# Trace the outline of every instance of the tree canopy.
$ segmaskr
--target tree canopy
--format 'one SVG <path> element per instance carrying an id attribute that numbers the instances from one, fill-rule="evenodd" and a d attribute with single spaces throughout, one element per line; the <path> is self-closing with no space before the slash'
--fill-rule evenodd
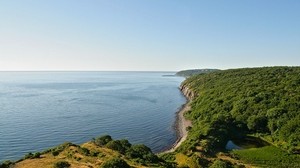
<path id="1" fill-rule="evenodd" d="M 193 127 L 190 132 L 189 138 L 183 148 L 191 148 L 204 142 L 208 150 L 214 148 L 222 148 L 229 139 L 241 137 L 246 134 L 257 134 L 280 147 L 295 152 L 300 150 L 300 67 L 266 67 L 264 68 L 249 68 L 218 71 L 206 74 L 202 74 L 190 77 L 183 83 L 183 87 L 187 87 L 197 95 L 193 100 L 191 104 L 192 110 L 188 112 L 186 116 L 193 121 Z"/>

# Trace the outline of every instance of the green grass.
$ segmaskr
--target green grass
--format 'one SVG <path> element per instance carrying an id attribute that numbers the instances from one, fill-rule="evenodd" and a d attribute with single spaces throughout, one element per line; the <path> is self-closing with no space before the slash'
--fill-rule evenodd
<path id="1" fill-rule="evenodd" d="M 291 168 L 296 168 L 300 167 L 300 155 L 292 154 L 290 154 L 280 149 L 273 146 L 265 146 L 267 147 L 258 148 L 254 148 L 242 150 L 235 150 L 231 152 L 232 154 L 241 160 L 249 164 L 251 164 L 255 166 L 262 167 Z"/>

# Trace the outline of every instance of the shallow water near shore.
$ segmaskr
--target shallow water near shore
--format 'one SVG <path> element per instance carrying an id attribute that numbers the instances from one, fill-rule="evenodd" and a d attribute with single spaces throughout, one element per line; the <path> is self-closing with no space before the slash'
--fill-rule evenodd
<path id="1" fill-rule="evenodd" d="M 150 147 L 154 152 L 158 152 L 167 148 L 176 141 L 176 133 L 173 126 L 176 118 L 176 113 L 185 102 L 186 100 L 178 88 L 180 84 L 184 79 L 180 77 L 169 77 L 163 75 L 172 75 L 172 72 L 0 72 L 0 161 L 10 159 L 15 160 L 20 158 L 29 152 L 37 152 L 57 145 L 67 141 L 79 144 L 90 140 L 94 137 L 105 134 L 109 134 L 115 139 L 127 138 L 131 143 L 143 143 Z"/>

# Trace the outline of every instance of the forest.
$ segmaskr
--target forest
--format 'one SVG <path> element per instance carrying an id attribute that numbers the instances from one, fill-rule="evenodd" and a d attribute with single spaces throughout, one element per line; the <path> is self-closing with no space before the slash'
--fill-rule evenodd
<path id="1" fill-rule="evenodd" d="M 235 69 L 213 72 L 206 74 L 201 74 L 189 77 L 181 86 L 187 88 L 196 95 L 191 101 L 191 110 L 186 113 L 186 117 L 192 120 L 193 126 L 189 131 L 188 139 L 183 144 L 178 151 L 185 153 L 200 151 L 204 154 L 215 154 L 221 151 L 225 151 L 225 146 L 228 141 L 234 139 L 242 140 L 248 136 L 256 137 L 266 142 L 275 147 L 285 151 L 289 154 L 300 154 L 300 67 L 265 67 L 263 68 L 251 68 Z"/>

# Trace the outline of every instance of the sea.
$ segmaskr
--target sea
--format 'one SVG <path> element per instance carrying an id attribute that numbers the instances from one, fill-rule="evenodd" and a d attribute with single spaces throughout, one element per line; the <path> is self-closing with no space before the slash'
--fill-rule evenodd
<path id="1" fill-rule="evenodd" d="M 34 153 L 67 142 L 79 144 L 89 141 L 93 138 L 103 135 L 109 134 L 115 139 L 127 139 L 133 144 L 144 144 L 150 147 L 153 152 L 160 152 L 170 147 L 176 140 L 176 132 L 174 128 L 174 124 L 176 119 L 176 113 L 186 101 L 179 89 L 180 84 L 185 78 L 173 76 L 174 72 L 0 72 L 0 162 L 6 160 L 17 160 L 21 158 L 29 152 Z"/>

